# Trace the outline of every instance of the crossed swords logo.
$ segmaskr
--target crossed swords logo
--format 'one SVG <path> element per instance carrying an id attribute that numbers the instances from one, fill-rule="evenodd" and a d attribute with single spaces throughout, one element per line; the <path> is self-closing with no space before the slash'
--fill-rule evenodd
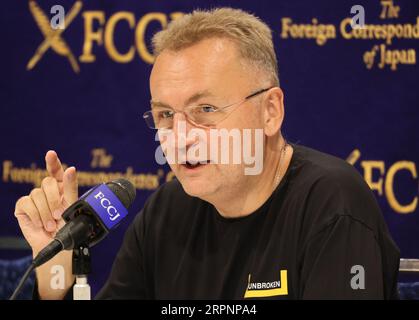
<path id="1" fill-rule="evenodd" d="M 42 10 L 35 1 L 30 0 L 29 3 L 29 8 L 39 28 L 44 36 L 44 40 L 38 47 L 35 53 L 28 63 L 27 66 L 27 70 L 32 70 L 49 48 L 50 48 L 59 55 L 67 57 L 74 72 L 79 73 L 80 69 L 77 61 L 66 42 L 61 36 L 65 29 L 52 29 L 49 18 Z M 65 17 L 65 24 L 67 28 L 78 14 L 82 7 L 82 1 L 77 1 L 73 6 Z"/>

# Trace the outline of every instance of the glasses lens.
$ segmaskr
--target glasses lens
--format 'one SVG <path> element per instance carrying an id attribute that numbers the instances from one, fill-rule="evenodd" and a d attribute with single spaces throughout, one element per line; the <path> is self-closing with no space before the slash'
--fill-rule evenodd
<path id="1" fill-rule="evenodd" d="M 194 123 L 198 125 L 203 126 L 210 127 L 216 125 L 220 121 L 221 121 L 226 114 L 224 110 L 218 108 L 211 105 L 202 105 L 198 106 L 194 106 L 190 108 L 186 111 L 188 118 Z"/>
<path id="2" fill-rule="evenodd" d="M 173 124 L 173 118 L 174 112 L 170 110 L 163 110 L 157 109 L 155 110 L 151 110 L 144 113 L 143 118 L 145 119 L 146 123 L 150 128 L 155 129 L 162 129 L 171 128 Z"/>
<path id="3" fill-rule="evenodd" d="M 143 114 L 143 118 L 145 121 L 148 127 L 152 129 L 156 129 L 152 113 L 151 111 L 148 111 Z"/>

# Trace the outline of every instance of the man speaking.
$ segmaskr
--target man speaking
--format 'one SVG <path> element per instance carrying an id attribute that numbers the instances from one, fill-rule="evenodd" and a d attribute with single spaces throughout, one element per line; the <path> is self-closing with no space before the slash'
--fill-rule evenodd
<path id="1" fill-rule="evenodd" d="M 152 195 L 129 227 L 106 284 L 96 298 L 102 299 L 396 299 L 399 252 L 390 235 L 373 194 L 356 170 L 344 161 L 306 147 L 287 143 L 281 132 L 284 115 L 284 95 L 279 86 L 278 68 L 270 28 L 256 17 L 240 10 L 222 8 L 209 11 L 195 11 L 176 20 L 153 37 L 155 61 L 150 77 L 151 109 L 143 114 L 146 124 L 157 131 L 162 149 L 177 179 L 165 184 Z M 15 213 L 22 231 L 35 255 L 50 242 L 64 223 L 60 215 L 78 198 L 76 170 L 73 166 L 64 171 L 56 153 L 50 150 L 45 157 L 49 176 L 42 181 L 42 185 L 17 201 Z M 71 252 L 65 251 L 36 270 L 39 298 L 44 299 L 63 299 L 74 283 L 71 267 Z M 50 288 L 51 265 L 63 265 L 66 275 L 66 286 L 63 290 Z M 262 158 L 260 165 L 249 173 L 245 149 Z M 228 144 L 236 136 L 243 137 L 238 149 Z M 228 161 L 218 161 L 225 153 L 229 154 Z M 254 135 L 254 139 L 245 139 L 247 131 Z"/>

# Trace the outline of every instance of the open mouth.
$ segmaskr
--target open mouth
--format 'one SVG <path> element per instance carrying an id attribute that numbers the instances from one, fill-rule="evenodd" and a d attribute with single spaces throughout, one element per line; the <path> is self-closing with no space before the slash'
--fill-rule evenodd
<path id="1" fill-rule="evenodd" d="M 192 163 L 188 161 L 184 164 L 181 165 L 185 167 L 188 169 L 195 169 L 203 166 L 210 163 L 210 160 L 204 160 L 206 161 L 201 161 Z"/>

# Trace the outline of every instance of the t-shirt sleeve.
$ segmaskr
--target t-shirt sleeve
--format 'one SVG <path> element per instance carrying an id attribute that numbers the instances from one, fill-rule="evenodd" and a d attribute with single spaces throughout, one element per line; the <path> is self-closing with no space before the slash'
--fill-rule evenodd
<path id="1" fill-rule="evenodd" d="M 392 293 L 397 292 L 394 288 L 396 274 L 388 274 L 382 254 L 382 250 L 372 230 L 361 222 L 348 215 L 337 215 L 329 224 L 325 225 L 323 229 L 309 239 L 305 251 L 301 272 L 301 285 L 302 299 L 383 299 L 396 298 Z"/>
<path id="2" fill-rule="evenodd" d="M 122 245 L 113 264 L 111 272 L 107 281 L 95 298 L 96 299 L 146 299 L 143 260 L 143 251 L 144 225 L 143 210 L 136 217 L 126 231 Z"/>

